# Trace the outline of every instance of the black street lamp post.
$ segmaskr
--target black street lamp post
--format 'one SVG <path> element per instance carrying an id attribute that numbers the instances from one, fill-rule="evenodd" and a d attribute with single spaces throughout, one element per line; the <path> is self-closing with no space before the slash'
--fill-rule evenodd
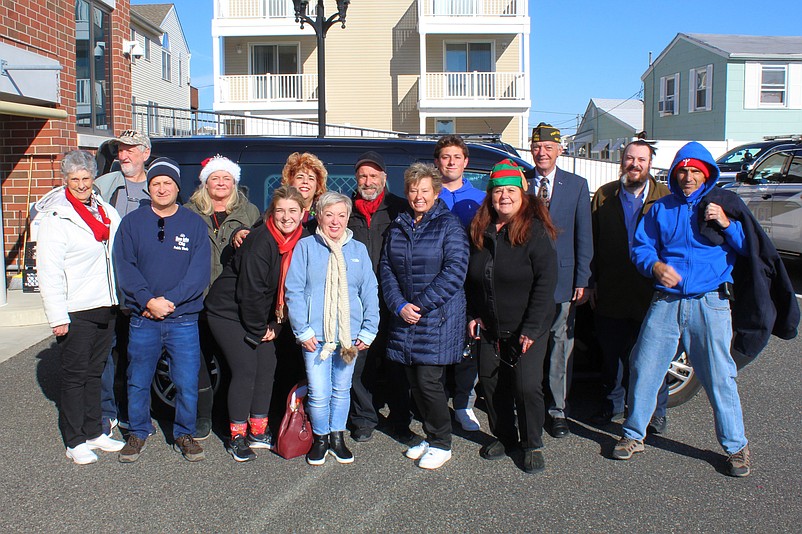
<path id="1" fill-rule="evenodd" d="M 314 29 L 317 39 L 318 81 L 318 138 L 324 138 L 326 134 L 325 57 L 325 40 L 326 34 L 331 26 L 339 22 L 345 29 L 346 13 L 350 0 L 337 0 L 337 12 L 326 19 L 324 12 L 324 0 L 317 0 L 316 14 L 314 19 L 307 15 L 309 0 L 293 0 L 295 12 L 295 23 L 299 22 L 302 30 L 305 24 L 309 24 Z"/>

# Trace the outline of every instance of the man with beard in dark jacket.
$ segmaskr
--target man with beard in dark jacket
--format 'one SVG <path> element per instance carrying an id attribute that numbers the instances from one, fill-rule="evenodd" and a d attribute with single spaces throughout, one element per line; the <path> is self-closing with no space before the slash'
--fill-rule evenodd
<path id="1" fill-rule="evenodd" d="M 591 266 L 595 287 L 591 288 L 590 303 L 594 311 L 595 330 L 602 352 L 605 397 L 602 408 L 591 420 L 599 425 L 623 421 L 628 379 L 629 355 L 636 341 L 653 293 L 652 281 L 638 273 L 630 258 L 633 236 L 638 223 L 658 199 L 671 193 L 665 185 L 657 182 L 650 173 L 655 148 L 640 138 L 626 145 L 621 163 L 619 179 L 601 186 L 594 194 L 591 205 L 594 257 Z M 668 385 L 665 380 L 658 394 L 657 407 L 648 426 L 649 431 L 658 434 L 664 433 L 667 426 Z"/>
<path id="2" fill-rule="evenodd" d="M 398 365 L 385 359 L 389 313 L 382 299 L 380 301 L 380 323 L 378 335 L 367 351 L 360 353 L 356 361 L 352 383 L 349 423 L 352 439 L 359 442 L 369 441 L 378 423 L 378 399 L 374 398 L 379 377 L 384 374 L 388 384 L 386 401 L 390 409 L 389 419 L 395 437 L 405 444 L 415 437 L 409 429 L 410 418 L 409 388 L 403 369 Z M 408 202 L 386 190 L 386 167 L 383 157 L 375 151 L 368 151 L 360 156 L 355 166 L 356 190 L 354 196 L 354 208 L 347 227 L 353 231 L 354 239 L 363 243 L 368 250 L 374 272 L 378 275 L 378 266 L 387 229 L 396 216 L 407 208 Z"/>

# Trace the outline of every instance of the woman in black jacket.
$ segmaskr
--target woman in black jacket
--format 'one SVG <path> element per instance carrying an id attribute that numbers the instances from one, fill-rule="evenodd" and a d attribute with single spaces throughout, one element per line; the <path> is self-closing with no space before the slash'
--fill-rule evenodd
<path id="1" fill-rule="evenodd" d="M 539 199 L 526 193 L 527 183 L 520 168 L 508 159 L 493 166 L 487 188 L 488 193 L 470 226 L 471 250 L 466 285 L 468 304 L 468 334 L 479 342 L 479 376 L 485 393 L 491 430 L 497 440 L 482 448 L 480 454 L 487 459 L 500 459 L 520 444 L 524 452 L 524 470 L 531 473 L 544 469 L 542 434 L 545 412 L 542 389 L 543 366 L 554 307 L 553 297 L 557 274 L 557 260 L 553 242 L 556 232 L 546 207 Z M 517 411 L 518 427 L 514 424 Z"/>
<path id="2" fill-rule="evenodd" d="M 294 187 L 282 186 L 274 192 L 271 204 L 265 216 L 265 223 L 252 230 L 247 238 L 212 286 L 205 301 L 209 326 L 229 365 L 232 377 L 228 392 L 228 406 L 231 436 L 227 449 L 237 462 L 245 462 L 256 458 L 253 448 L 272 448 L 272 438 L 267 424 L 276 366 L 276 344 L 280 339 L 287 318 L 284 297 L 284 283 L 294 247 L 304 232 L 301 223 L 304 210 L 304 199 Z"/>

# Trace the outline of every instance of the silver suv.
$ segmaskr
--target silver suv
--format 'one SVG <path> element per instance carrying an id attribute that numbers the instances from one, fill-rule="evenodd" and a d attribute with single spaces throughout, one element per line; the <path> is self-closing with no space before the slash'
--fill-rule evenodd
<path id="1" fill-rule="evenodd" d="M 785 254 L 796 256 L 802 255 L 802 145 L 798 144 L 792 148 L 784 148 L 770 152 L 754 164 L 749 171 L 738 173 L 736 177 L 737 185 L 731 188 L 743 199 L 773 242 L 778 251 Z"/>

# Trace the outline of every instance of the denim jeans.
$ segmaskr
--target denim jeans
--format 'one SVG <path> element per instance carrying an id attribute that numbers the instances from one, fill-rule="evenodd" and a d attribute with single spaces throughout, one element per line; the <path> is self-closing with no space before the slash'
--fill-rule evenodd
<path id="1" fill-rule="evenodd" d="M 150 417 L 150 388 L 162 351 L 166 350 L 169 356 L 169 369 L 170 377 L 176 389 L 173 434 L 175 438 L 188 434 L 193 436 L 195 428 L 198 393 L 198 377 L 201 355 L 198 331 L 197 314 L 183 318 L 179 317 L 169 321 L 154 321 L 132 314 L 130 321 L 130 331 L 128 347 L 128 413 L 131 433 L 144 440 L 152 429 Z"/>
<path id="2" fill-rule="evenodd" d="M 320 343 L 314 352 L 303 351 L 305 365 L 308 384 L 308 400 L 307 404 L 308 412 L 314 434 L 322 435 L 345 430 L 350 406 L 350 392 L 355 360 L 348 364 L 341 359 L 339 346 L 326 360 L 320 360 L 320 353 L 324 344 Z"/>
<path id="3" fill-rule="evenodd" d="M 101 388 L 101 408 L 103 420 L 117 419 L 117 410 L 114 392 L 115 371 L 116 371 L 112 352 L 110 349 L 101 379 L 102 390 Z M 112 339 L 112 349 L 116 340 Z"/>
<path id="4" fill-rule="evenodd" d="M 736 383 L 737 369 L 730 352 L 732 329 L 729 301 L 713 291 L 698 297 L 688 298 L 656 292 L 630 359 L 629 416 L 624 425 L 624 437 L 642 440 L 655 408 L 657 393 L 680 343 L 688 356 L 696 374 L 706 392 L 714 413 L 716 435 L 721 446 L 730 455 L 742 449 L 747 443 L 744 431 L 742 411 Z"/>

